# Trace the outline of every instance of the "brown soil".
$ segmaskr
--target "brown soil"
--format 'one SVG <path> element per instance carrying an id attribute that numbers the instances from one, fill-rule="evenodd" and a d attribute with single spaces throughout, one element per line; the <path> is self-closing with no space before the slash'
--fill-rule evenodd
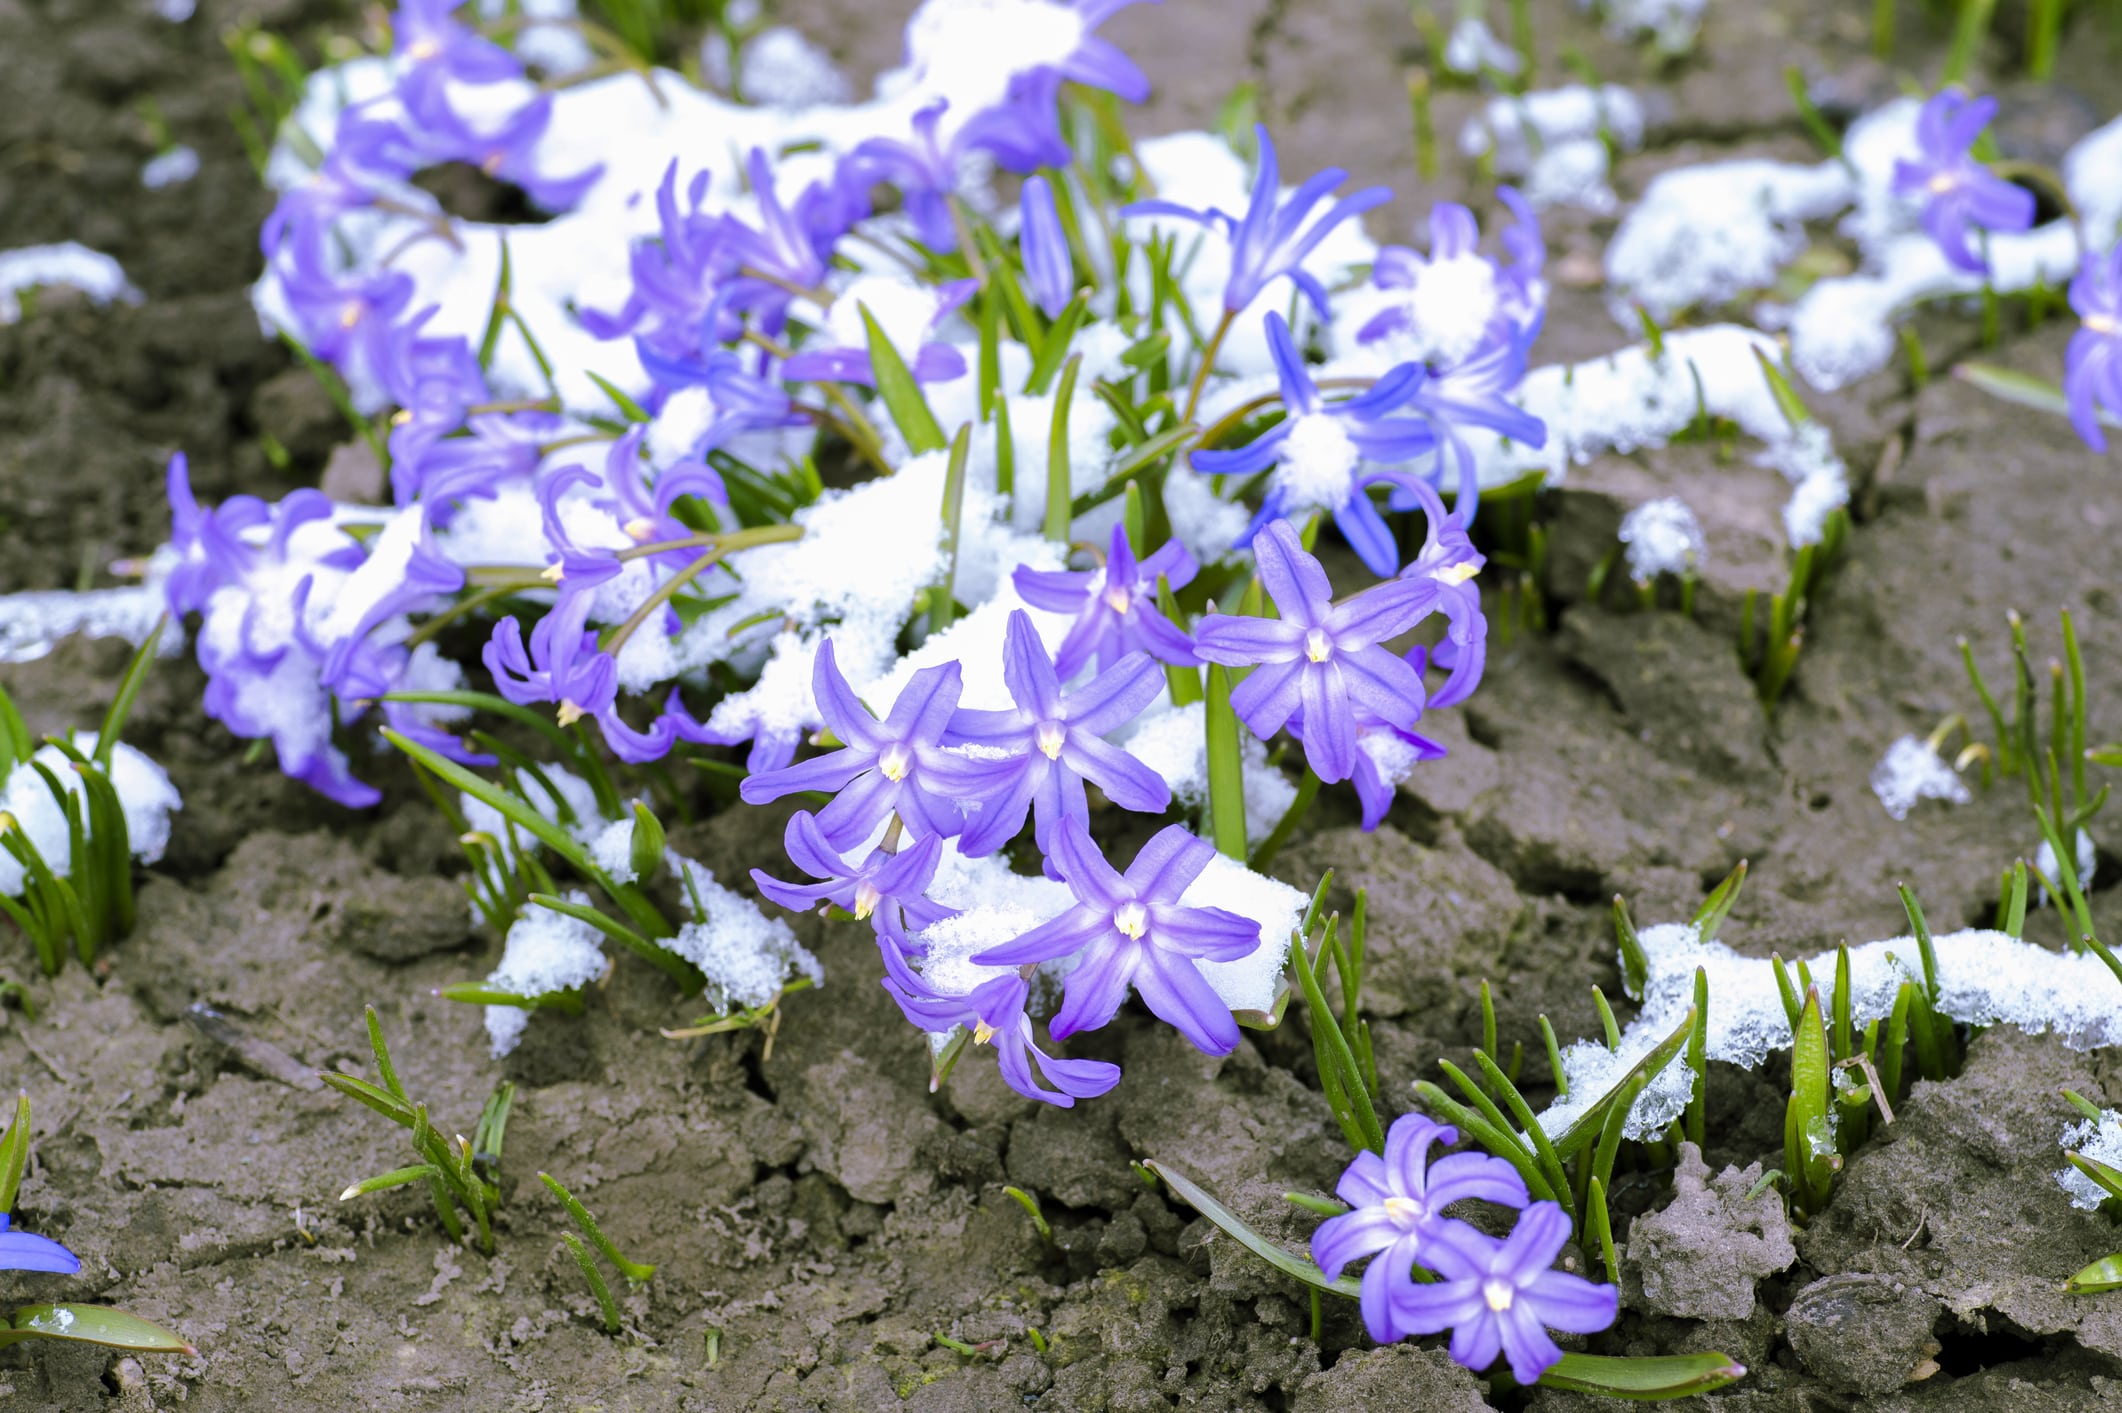
<path id="1" fill-rule="evenodd" d="M 931 1096 L 923 1047 L 879 988 L 864 928 L 799 921 L 831 984 L 792 1001 L 769 1056 L 758 1034 L 671 1043 L 655 1030 L 690 1019 L 654 974 L 624 959 L 581 1021 L 542 1016 L 506 1065 L 488 1062 L 478 1013 L 428 993 L 489 969 L 499 943 L 466 927 L 448 832 L 408 787 L 361 816 L 318 803 L 198 715 L 195 671 L 158 668 L 133 731 L 186 793 L 176 846 L 141 890 L 139 931 L 99 968 L 31 981 L 41 1019 L 0 1012 L 0 1076 L 32 1094 L 39 1140 L 22 1219 L 83 1256 L 76 1278 L 0 1275 L 0 1298 L 115 1303 L 185 1331 L 199 1357 L 126 1361 L 60 1347 L 0 1352 L 8 1408 L 615 1408 L 725 1410 L 1476 1410 L 1486 1391 L 1433 1349 L 1369 1350 L 1349 1308 L 1333 1307 L 1315 1345 L 1305 1295 L 1140 1180 L 1129 1159 L 1172 1160 L 1292 1243 L 1306 1226 L 1278 1194 L 1329 1187 L 1346 1154 L 1316 1087 L 1301 1019 L 1215 1062 L 1137 1016 L 1080 1047 L 1126 1065 L 1120 1090 L 1065 1114 L 1019 1100 L 976 1062 Z M 1864 783 L 1888 740 L 1971 706 L 1954 643 L 1966 634 L 1995 674 L 2008 610 L 2024 610 L 2043 658 L 2068 605 L 2086 642 L 2098 739 L 2122 735 L 2115 469 L 2086 454 L 2061 422 L 2005 408 L 1945 378 L 1916 393 L 1896 372 L 1819 403 L 1863 483 L 1849 556 L 1815 606 L 1793 690 L 1772 721 L 1759 711 L 1730 649 L 1739 593 L 1783 572 L 1759 527 L 1762 473 L 1698 446 L 1592 465 L 1550 497 L 1558 628 L 1500 643 L 1475 703 L 1437 726 L 1454 751 L 1411 781 L 1386 830 L 1364 837 L 1343 804 L 1322 807 L 1277 870 L 1306 887 L 1332 865 L 1338 902 L 1369 887 L 1376 1043 L 1388 1097 L 1479 1040 L 1478 981 L 1496 983 L 1505 1043 L 1592 1031 L 1591 982 L 1617 993 L 1606 901 L 1623 892 L 1642 921 L 1681 917 L 1741 857 L 1754 873 L 1724 936 L 1764 956 L 1900 931 L 1894 882 L 1908 880 L 1944 927 L 1987 916 L 2000 869 L 2033 843 L 2016 785 L 1891 822 Z M 149 298 L 136 310 L 52 300 L 0 335 L 0 589 L 57 587 L 162 537 L 161 459 L 183 446 L 202 495 L 276 494 L 317 475 L 337 436 L 329 408 L 258 330 L 244 295 L 265 206 L 224 116 L 240 95 L 217 36 L 243 17 L 304 37 L 344 15 L 296 0 L 209 1 L 184 25 L 89 0 L 0 0 L 0 248 L 74 238 L 116 255 Z M 2122 1400 L 2122 1297 L 2065 1300 L 2060 1279 L 2122 1238 L 2054 1189 L 2061 1086 L 2122 1103 L 2122 1065 L 1995 1032 L 1952 1083 L 1919 1086 L 1743 1320 L 1699 1320 L 1631 1306 L 1604 1352 L 1728 1349 L 1756 1371 L 1720 1407 L 2090 1411 Z M 1402 79 L 1421 46 L 1399 1 L 1168 0 L 1110 25 L 1159 83 L 1150 129 L 1205 122 L 1233 80 L 1255 78 L 1291 170 L 1332 162 L 1401 187 L 1381 234 L 1474 187 L 1458 164 L 1418 191 Z M 1846 109 L 1892 89 L 1848 5 L 1715 6 L 1699 56 L 1662 74 L 1558 0 L 1536 5 L 1544 76 L 1568 47 L 1653 97 L 1653 151 L 1620 166 L 1623 196 L 1682 156 L 1804 153 L 1781 73 L 1795 63 Z M 408 1162 L 400 1132 L 365 1110 L 247 1064 L 185 1019 L 197 1001 L 306 1066 L 368 1068 L 361 1006 L 377 1006 L 404 1079 L 445 1130 L 468 1129 L 497 1078 L 520 1085 L 505 1152 L 498 1255 L 451 1247 L 410 1192 L 338 1204 L 348 1181 Z M 1689 619 L 1572 603 L 1622 510 L 1665 487 L 1686 493 L 1732 553 Z M 566 1179 L 628 1252 L 660 1264 L 616 1340 L 601 1334 L 538 1170 Z M 2112 102 L 2101 45 L 2074 45 L 2052 87 L 2013 87 L 2005 142 L 2050 157 Z M 125 661 L 111 645 L 73 644 L 4 678 L 36 731 L 94 720 Z M 1562 213 L 1548 227 L 1563 278 L 1542 354 L 1583 357 L 1623 341 L 1573 269 L 1597 258 L 1609 226 Z M 1780 1099 L 1770 1078 L 1719 1071 L 1711 1082 L 1709 1167 L 1780 1161 Z M 783 0 L 782 14 L 827 42 L 860 79 L 894 58 L 907 1 Z M 714 814 L 678 840 L 728 880 L 777 857 L 779 815 Z M 139 189 L 144 94 L 204 159 L 196 181 L 160 194 Z M 2053 374 L 2063 334 L 2013 330 L 1991 356 Z M 1939 37 L 1906 5 L 1899 67 L 1930 74 Z M 1664 1205 L 1670 1174 L 1639 1172 L 1616 1195 L 1624 1214 Z M 1039 1194 L 1055 1241 L 1038 1237 L 1004 1183 Z M 1964 322 L 1926 326 L 1936 362 L 1967 344 Z M 1446 149 L 1472 99 L 1454 92 L 1436 105 Z M 1588 1407 L 1569 1395 L 1494 1394 L 1503 1406 Z M 6 934 L 0 972 L 28 979 L 28 947 Z M 2112 886 L 2095 899 L 2110 933 L 2122 919 Z M 276 474 L 259 433 L 293 455 Z"/>

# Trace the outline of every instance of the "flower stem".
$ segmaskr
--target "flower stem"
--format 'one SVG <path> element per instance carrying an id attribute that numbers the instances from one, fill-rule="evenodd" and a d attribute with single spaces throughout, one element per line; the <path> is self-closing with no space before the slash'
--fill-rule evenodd
<path id="1" fill-rule="evenodd" d="M 696 538 L 708 548 L 702 554 L 657 587 L 643 603 L 601 645 L 601 650 L 615 657 L 649 616 L 665 605 L 675 593 L 728 553 L 766 543 L 787 541 L 801 538 L 802 526 L 779 525 L 725 534 L 706 533 Z"/>
<path id="2" fill-rule="evenodd" d="M 1201 361 L 1190 387 L 1182 422 L 1193 422 L 1196 408 L 1214 364 L 1215 358 L 1235 319 L 1235 311 L 1226 310 L 1202 351 Z"/>

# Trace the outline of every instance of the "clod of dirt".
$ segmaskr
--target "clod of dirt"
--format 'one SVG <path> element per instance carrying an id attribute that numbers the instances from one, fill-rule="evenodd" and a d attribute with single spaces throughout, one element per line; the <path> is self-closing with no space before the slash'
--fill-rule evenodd
<path id="1" fill-rule="evenodd" d="M 2115 1247 L 2115 1231 L 2103 1217 L 2074 1209 L 2051 1175 L 2060 1164 L 2058 1137 L 2071 1114 L 2055 1094 L 2066 1087 L 2091 1096 L 2101 1087 L 2091 1061 L 2050 1038 L 1999 1026 L 1971 1043 L 1962 1075 L 1944 1084 L 1919 1083 L 1896 1112 L 1897 1120 L 1851 1159 L 1832 1203 L 1798 1241 L 1800 1252 L 1816 1271 L 1867 1273 L 1925 1290 L 1970 1325 L 1986 1329 L 2001 1322 L 2033 1338 L 2073 1334 L 2079 1344 L 2122 1367 L 2122 1308 L 2111 1301 L 2063 1295 L 2063 1280 Z"/>
<path id="2" fill-rule="evenodd" d="M 1297 1391 L 1293 1413 L 1484 1413 L 1488 1406 L 1474 1377 L 1440 1350 L 1402 1344 L 1344 1355 L 1332 1368 L 1306 1380 Z"/>
<path id="3" fill-rule="evenodd" d="M 1799 1292 L 1786 1316 L 1787 1335 L 1806 1369 L 1842 1388 L 1868 1396 L 1882 1395 L 1935 1373 L 1938 1366 L 1926 1363 L 1940 1347 L 1932 1332 L 1945 1307 L 1922 1289 L 1885 1277 L 1851 1272 L 1816 1281 Z"/>
<path id="4" fill-rule="evenodd" d="M 1743 1171 L 1729 1166 L 1713 1178 L 1694 1143 L 1682 1143 L 1675 1179 L 1675 1198 L 1662 1210 L 1636 1218 L 1629 1233 L 1624 1277 L 1630 1304 L 1656 1313 L 1698 1319 L 1745 1320 L 1754 1308 L 1756 1281 L 1787 1269 L 1797 1258 L 1780 1195 L 1769 1189 L 1749 1198 L 1763 1171 L 1758 1162 Z"/>
<path id="5" fill-rule="evenodd" d="M 467 908 L 463 891 L 450 881 L 433 877 L 404 878 L 375 873 L 378 884 L 388 878 L 389 886 L 370 889 L 353 888 L 339 898 L 323 930 L 328 940 L 381 961 L 399 962 L 460 947 L 470 938 Z"/>
<path id="6" fill-rule="evenodd" d="M 1568 657 L 1605 684 L 1640 737 L 1665 754 L 1692 762 L 1714 777 L 1744 779 L 1769 769 L 1765 740 L 1766 723 L 1755 690 L 1742 674 L 1730 636 L 1718 634 L 1677 613 L 1610 613 L 1586 607 L 1571 611 L 1562 624 L 1561 645 Z"/>
<path id="7" fill-rule="evenodd" d="M 1527 909 L 1506 875 L 1468 849 L 1457 831 L 1446 825 L 1431 848 L 1387 827 L 1368 834 L 1350 827 L 1320 833 L 1289 854 L 1280 875 L 1307 890 L 1328 867 L 1335 875 L 1326 905 L 1340 911 L 1346 927 L 1357 890 L 1367 890 L 1366 953 L 1363 996 L 1366 1009 L 1385 1018 L 1459 1003 L 1459 978 L 1477 977 L 1493 967 L 1524 920 Z"/>

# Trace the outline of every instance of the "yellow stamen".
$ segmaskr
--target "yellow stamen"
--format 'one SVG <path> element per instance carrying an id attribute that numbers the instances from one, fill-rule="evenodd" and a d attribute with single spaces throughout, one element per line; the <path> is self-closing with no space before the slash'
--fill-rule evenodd
<path id="1" fill-rule="evenodd" d="M 342 312 L 339 321 L 343 329 L 351 329 L 357 325 L 363 317 L 364 309 L 363 305 L 358 302 L 350 302 L 342 307 Z"/>
<path id="2" fill-rule="evenodd" d="M 994 1027 L 990 1025 L 984 1020 L 976 1021 L 973 1037 L 975 1044 L 987 1044 L 992 1038 L 996 1032 Z"/>
<path id="3" fill-rule="evenodd" d="M 2084 317 L 2083 326 L 2086 330 L 2099 335 L 2111 336 L 2122 332 L 2122 321 L 2111 315 L 2095 313 Z"/>
<path id="4" fill-rule="evenodd" d="M 1438 582 L 1450 586 L 1455 586 L 1463 584 L 1477 575 L 1480 567 L 1478 563 L 1471 561 L 1466 561 L 1435 572 L 1432 577 Z"/>
<path id="5" fill-rule="evenodd" d="M 626 523 L 623 528 L 625 533 L 638 543 L 646 543 L 653 539 L 656 533 L 656 527 L 653 521 L 644 516 L 634 518 Z"/>
<path id="6" fill-rule="evenodd" d="M 1043 754 L 1050 760 L 1058 759 L 1066 738 L 1065 727 L 1055 722 L 1048 722 L 1040 725 L 1036 734 L 1037 745 Z"/>
<path id="7" fill-rule="evenodd" d="M 1118 586 L 1108 586 L 1103 593 L 1104 602 L 1116 613 L 1124 616 L 1130 611 L 1133 601 L 1133 595 L 1125 588 Z"/>
<path id="8" fill-rule="evenodd" d="M 1927 190 L 1934 195 L 1942 195 L 1952 192 L 1959 184 L 1959 178 L 1951 172 L 1940 172 L 1932 177 L 1927 184 Z"/>
<path id="9" fill-rule="evenodd" d="M 563 577 L 564 569 L 562 564 L 557 562 L 542 570 L 539 577 L 553 583 L 559 583 Z"/>
<path id="10" fill-rule="evenodd" d="M 1311 663 L 1325 663 L 1332 655 L 1333 649 L 1331 641 L 1323 629 L 1313 628 L 1307 633 L 1305 643 L 1306 655 Z"/>
<path id="11" fill-rule="evenodd" d="M 889 781 L 896 783 L 904 779 L 912 764 L 910 753 L 900 744 L 894 743 L 883 751 L 879 760 L 879 769 Z"/>
<path id="12" fill-rule="evenodd" d="M 440 45 L 431 38 L 416 41 L 407 51 L 408 57 L 416 61 L 424 61 L 433 57 L 440 52 Z"/>
<path id="13" fill-rule="evenodd" d="M 865 880 L 857 884 L 854 897 L 854 915 L 859 920 L 865 920 L 870 917 L 881 900 L 881 893 L 869 882 Z"/>
<path id="14" fill-rule="evenodd" d="M 585 715 L 584 709 L 571 701 L 563 700 L 558 705 L 557 716 L 558 724 L 563 727 L 568 727 Z"/>
<path id="15" fill-rule="evenodd" d="M 1383 1204 L 1388 1215 L 1399 1222 L 1411 1222 L 1419 1219 L 1423 1214 L 1423 1207 L 1413 1199 L 1397 1196 L 1387 1198 Z"/>
<path id="16" fill-rule="evenodd" d="M 1490 1279 L 1483 1284 L 1482 1291 L 1486 1303 L 1492 1311 L 1500 1313 L 1511 1308 L 1515 1297 L 1515 1287 L 1501 1279 Z"/>
<path id="17" fill-rule="evenodd" d="M 19 821 L 10 811 L 0 811 L 0 835 L 20 829 Z"/>
<path id="18" fill-rule="evenodd" d="M 1140 940 L 1146 930 L 1147 924 L 1146 910 L 1139 902 L 1130 901 L 1117 908 L 1113 915 L 1113 926 L 1130 939 Z"/>

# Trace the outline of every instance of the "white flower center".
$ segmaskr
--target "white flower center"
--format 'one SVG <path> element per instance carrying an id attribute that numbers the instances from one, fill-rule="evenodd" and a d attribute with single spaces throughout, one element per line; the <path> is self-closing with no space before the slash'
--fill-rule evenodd
<path id="1" fill-rule="evenodd" d="M 1478 347 L 1497 309 L 1496 268 L 1476 252 L 1420 265 L 1406 299 L 1415 324 L 1409 335 L 1422 360 L 1449 367 L 1463 360 Z"/>
<path id="2" fill-rule="evenodd" d="M 879 768 L 886 778 L 895 783 L 904 779 L 912 764 L 911 754 L 902 744 L 893 743 L 882 752 L 879 759 Z"/>
<path id="3" fill-rule="evenodd" d="M 1324 413 L 1299 415 L 1282 447 L 1280 463 L 1273 476 L 1274 484 L 1285 493 L 1285 509 L 1293 515 L 1306 508 L 1335 508 L 1348 499 L 1352 477 L 1360 460 L 1360 452 L 1337 417 Z"/>
<path id="4" fill-rule="evenodd" d="M 1473 561 L 1465 561 L 1434 572 L 1432 576 L 1435 581 L 1448 586 L 1455 586 L 1463 584 L 1474 577 L 1479 571 L 1479 565 Z"/>
<path id="5" fill-rule="evenodd" d="M 1108 585 L 1103 591 L 1102 596 L 1106 604 L 1117 614 L 1125 616 L 1130 610 L 1133 602 L 1133 593 L 1122 585 Z"/>
<path id="6" fill-rule="evenodd" d="M 1115 910 L 1113 916 L 1113 924 L 1116 929 L 1131 939 L 1139 940 L 1147 929 L 1147 911 L 1139 902 L 1129 901 Z"/>
<path id="7" fill-rule="evenodd" d="M 2085 329 L 2098 335 L 2111 336 L 2122 332 L 2122 322 L 2112 315 L 2097 313 L 2084 316 L 2083 325 Z"/>
<path id="8" fill-rule="evenodd" d="M 1483 1283 L 1482 1292 L 1485 1302 L 1492 1311 L 1500 1313 L 1509 1310 L 1514 1302 L 1516 1291 L 1514 1286 L 1504 1280 L 1492 1278 Z"/>
<path id="9" fill-rule="evenodd" d="M 1401 1196 L 1394 1196 L 1386 1199 L 1383 1205 L 1389 1217 L 1396 1222 L 1404 1226 L 1410 1226 L 1422 1219 L 1425 1214 L 1425 1208 L 1421 1204 L 1413 1199 Z"/>
<path id="10" fill-rule="evenodd" d="M 987 1044 L 996 1033 L 995 1028 L 984 1020 L 977 1020 L 973 1035 L 974 1044 Z"/>
<path id="11" fill-rule="evenodd" d="M 1305 649 L 1308 660 L 1316 664 L 1325 662 L 1333 655 L 1333 644 L 1324 629 L 1314 628 L 1308 631 L 1305 640 Z"/>
<path id="12" fill-rule="evenodd" d="M 583 708 L 569 700 L 563 700 L 558 704 L 557 715 L 558 724 L 563 727 L 569 727 L 585 715 Z"/>
<path id="13" fill-rule="evenodd" d="M 1933 195 L 1942 196 L 1955 190 L 1960 185 L 1960 178 L 1955 172 L 1948 170 L 1936 174 L 1927 182 L 1927 191 Z"/>
<path id="14" fill-rule="evenodd" d="M 1050 760 L 1057 760 L 1066 739 L 1066 727 L 1060 722 L 1044 722 L 1038 727 L 1036 733 L 1036 742 L 1041 752 Z"/>

